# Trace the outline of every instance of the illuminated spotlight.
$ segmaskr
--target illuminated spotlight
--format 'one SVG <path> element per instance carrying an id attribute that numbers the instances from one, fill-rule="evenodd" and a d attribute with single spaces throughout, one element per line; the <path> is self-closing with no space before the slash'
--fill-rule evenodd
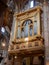
<path id="1" fill-rule="evenodd" d="M 5 32 L 5 28 L 3 26 L 1 29 L 2 34 L 3 33 Z"/>
<path id="2" fill-rule="evenodd" d="M 2 46 L 5 47 L 5 43 L 2 43 Z"/>
<path id="3" fill-rule="evenodd" d="M 28 38 L 25 38 L 25 41 L 28 41 Z"/>
<path id="4" fill-rule="evenodd" d="M 15 56 L 15 60 L 17 57 L 18 56 Z"/>

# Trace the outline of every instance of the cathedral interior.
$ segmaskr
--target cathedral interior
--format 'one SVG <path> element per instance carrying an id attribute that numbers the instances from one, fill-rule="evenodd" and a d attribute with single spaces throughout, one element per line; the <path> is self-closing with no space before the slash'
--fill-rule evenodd
<path id="1" fill-rule="evenodd" d="M 49 0 L 0 0 L 0 65 L 49 65 Z"/>

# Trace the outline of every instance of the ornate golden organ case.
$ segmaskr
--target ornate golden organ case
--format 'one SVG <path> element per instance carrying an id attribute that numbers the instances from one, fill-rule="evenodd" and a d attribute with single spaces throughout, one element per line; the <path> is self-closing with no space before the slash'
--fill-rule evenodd
<path id="1" fill-rule="evenodd" d="M 43 53 L 44 49 L 44 44 L 42 34 L 42 33 L 41 29 L 42 31 L 41 26 L 41 19 L 42 9 L 39 7 L 34 7 L 34 8 L 24 12 L 16 14 L 14 16 L 16 19 L 16 21 L 14 21 L 15 25 L 15 27 L 13 31 L 14 31 L 14 34 L 12 38 L 14 39 L 9 41 L 11 42 L 10 43 L 8 51 L 9 51 L 9 54 L 16 54 L 17 56 L 21 56 L 19 55 L 24 56 L 28 56 L 32 54 L 33 55 L 37 55 L 38 54 L 42 55 L 44 52 Z"/>

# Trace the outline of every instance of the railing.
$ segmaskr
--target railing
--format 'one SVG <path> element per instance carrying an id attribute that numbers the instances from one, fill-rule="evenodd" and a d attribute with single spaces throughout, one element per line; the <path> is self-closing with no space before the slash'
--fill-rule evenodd
<path id="1" fill-rule="evenodd" d="M 11 51 L 12 52 L 16 51 L 17 52 L 21 51 L 22 49 L 22 51 L 27 50 L 31 50 L 29 51 L 33 50 L 31 51 L 36 50 L 43 50 L 44 49 L 44 45 L 43 38 L 39 38 L 35 39 L 33 41 L 33 39 L 30 41 L 22 42 L 14 44 L 13 43 L 10 47 L 9 53 Z"/>
<path id="2" fill-rule="evenodd" d="M 14 50 L 22 50 L 27 49 L 38 48 L 42 48 L 43 46 L 42 42 L 40 41 L 36 41 L 32 42 L 28 42 L 19 44 L 14 45 Z"/>

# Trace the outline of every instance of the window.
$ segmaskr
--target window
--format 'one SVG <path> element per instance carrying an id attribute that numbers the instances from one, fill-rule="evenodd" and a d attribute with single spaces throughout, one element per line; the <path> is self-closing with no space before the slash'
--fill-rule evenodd
<path id="1" fill-rule="evenodd" d="M 28 23 L 29 25 L 28 21 L 24 22 L 26 23 L 24 27 L 24 33 L 25 37 L 28 37 L 29 27 Z"/>
<path id="2" fill-rule="evenodd" d="M 24 28 L 21 28 L 21 38 L 24 38 Z"/>
<path id="3" fill-rule="evenodd" d="M 32 36 L 33 30 L 33 25 L 29 25 L 31 26 L 29 27 L 30 29 L 29 31 L 30 33 L 29 32 L 30 36 Z"/>
<path id="4" fill-rule="evenodd" d="M 27 20 L 23 22 L 25 23 L 22 24 L 21 35 L 24 37 L 28 37 L 29 35 L 32 36 L 32 26 L 33 28 L 32 24 L 33 24 L 31 20 Z"/>
<path id="5" fill-rule="evenodd" d="M 31 9 L 34 5 L 34 1 L 31 1 L 30 3 L 30 7 Z"/>
<path id="6" fill-rule="evenodd" d="M 34 35 L 38 34 L 37 33 L 37 21 L 34 21 Z"/>
<path id="7" fill-rule="evenodd" d="M 25 20 L 22 24 L 23 25 L 18 25 L 17 34 L 17 38 L 21 39 L 19 38 L 25 38 L 29 36 L 32 36 L 37 34 L 37 21 L 34 21 L 34 26 L 33 23 L 29 18 L 29 20 Z"/>
<path id="8" fill-rule="evenodd" d="M 5 28 L 3 26 L 1 29 L 2 34 L 3 33 L 5 32 Z"/>
<path id="9" fill-rule="evenodd" d="M 21 31 L 19 26 L 18 25 L 18 29 L 17 34 L 18 32 L 17 38 L 21 38 Z"/>

